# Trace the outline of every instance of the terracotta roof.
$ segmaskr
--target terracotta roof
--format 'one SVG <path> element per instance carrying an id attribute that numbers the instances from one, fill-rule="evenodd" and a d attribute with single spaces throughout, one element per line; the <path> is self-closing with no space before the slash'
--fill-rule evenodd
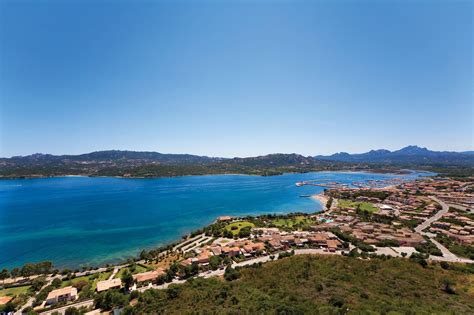
<path id="1" fill-rule="evenodd" d="M 73 296 L 77 295 L 77 289 L 71 286 L 67 286 L 67 287 L 62 288 L 51 291 L 48 295 L 46 299 L 48 299 L 46 300 L 58 298 L 56 297 L 64 295 L 69 295 Z"/>
<path id="2" fill-rule="evenodd" d="M 0 305 L 2 305 L 6 304 L 12 300 L 13 298 L 9 296 L 2 296 L 4 297 L 0 297 Z"/>
<path id="3" fill-rule="evenodd" d="M 111 288 L 118 287 L 120 287 L 122 283 L 121 280 L 122 279 L 113 279 L 109 280 L 106 280 L 97 282 L 97 290 L 98 292 L 105 291 Z"/>
<path id="4" fill-rule="evenodd" d="M 159 269 L 160 270 L 155 270 L 147 272 L 141 273 L 132 276 L 138 282 L 150 281 L 154 280 L 160 276 L 164 274 L 165 274 L 163 270 Z"/>

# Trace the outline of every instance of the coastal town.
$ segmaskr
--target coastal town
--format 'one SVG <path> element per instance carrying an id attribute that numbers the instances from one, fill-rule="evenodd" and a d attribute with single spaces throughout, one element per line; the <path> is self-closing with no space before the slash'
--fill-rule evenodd
<path id="1" fill-rule="evenodd" d="M 156 250 L 142 251 L 136 260 L 117 265 L 85 270 L 54 270 L 51 264 L 36 265 L 32 264 L 11 270 L 2 270 L 2 288 L 0 292 L 0 305 L 7 314 L 70 314 L 71 307 L 83 314 L 100 314 L 113 312 L 133 302 L 139 293 L 149 289 L 168 289 L 170 285 L 183 283 L 192 278 L 221 277 L 224 281 L 235 278 L 239 269 L 276 260 L 295 255 L 338 255 L 356 257 L 363 260 L 392 257 L 411 259 L 422 264 L 474 264 L 474 178 L 462 178 L 427 177 L 411 181 L 391 182 L 389 186 L 339 185 L 331 183 L 323 193 L 312 197 L 323 205 L 323 210 L 313 214 L 298 213 L 242 217 L 220 216 L 210 225 L 185 237 L 179 242 Z"/>

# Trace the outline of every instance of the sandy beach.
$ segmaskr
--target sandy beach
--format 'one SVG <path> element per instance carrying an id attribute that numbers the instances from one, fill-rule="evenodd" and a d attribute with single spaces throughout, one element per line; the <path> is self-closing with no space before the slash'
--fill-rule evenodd
<path id="1" fill-rule="evenodd" d="M 323 206 L 323 207 L 327 207 L 326 206 L 328 200 L 328 197 L 327 197 L 322 193 L 318 194 L 316 194 L 311 196 L 311 198 L 320 202 Z"/>

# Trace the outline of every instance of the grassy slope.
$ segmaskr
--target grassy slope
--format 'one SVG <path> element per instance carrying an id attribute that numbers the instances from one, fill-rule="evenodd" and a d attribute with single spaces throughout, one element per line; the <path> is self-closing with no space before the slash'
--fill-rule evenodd
<path id="1" fill-rule="evenodd" d="M 272 222 L 275 226 L 280 227 L 284 227 L 291 228 L 296 225 L 313 225 L 317 223 L 317 221 L 304 216 L 296 216 L 296 217 L 285 219 L 282 218 L 273 220 Z"/>
<path id="2" fill-rule="evenodd" d="M 219 279 L 199 279 L 180 286 L 176 286 L 175 293 L 163 290 L 150 290 L 140 297 L 138 303 L 133 309 L 133 314 L 154 313 L 181 314 L 185 313 L 206 314 L 260 314 L 265 313 L 305 314 L 326 313 L 339 310 L 334 305 L 337 301 L 345 303 L 341 309 L 349 309 L 351 313 L 366 312 L 385 313 L 394 311 L 406 314 L 443 313 L 470 314 L 474 313 L 474 275 L 444 270 L 437 266 L 422 267 L 414 262 L 402 259 L 362 261 L 354 258 L 331 256 L 311 256 L 305 255 L 288 258 L 265 264 L 258 268 L 249 268 L 242 270 L 242 278 L 232 282 L 225 282 Z M 442 278 L 447 278 L 455 283 L 456 294 L 448 294 L 441 290 Z"/>
<path id="3" fill-rule="evenodd" d="M 14 296 L 18 295 L 22 293 L 26 293 L 30 287 L 28 284 L 27 286 L 23 286 L 8 288 L 0 290 L 0 296 Z"/>
<path id="4" fill-rule="evenodd" d="M 237 221 L 239 222 L 234 222 L 227 225 L 225 228 L 226 229 L 231 232 L 234 234 L 232 235 L 238 235 L 238 234 L 240 230 L 241 229 L 245 227 L 254 227 L 254 224 L 250 222 L 246 221 Z M 232 231 L 232 227 L 237 227 L 237 229 L 233 230 Z"/>
<path id="5" fill-rule="evenodd" d="M 361 210 L 373 213 L 377 212 L 378 210 L 373 204 L 366 202 L 355 202 L 348 200 L 341 199 L 339 200 L 338 201 L 338 205 L 343 208 L 356 208 L 358 204 L 359 205 Z"/>

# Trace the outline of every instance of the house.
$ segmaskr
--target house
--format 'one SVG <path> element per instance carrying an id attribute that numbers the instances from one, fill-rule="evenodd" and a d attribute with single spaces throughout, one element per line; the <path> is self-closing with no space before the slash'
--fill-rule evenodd
<path id="1" fill-rule="evenodd" d="M 67 287 L 62 288 L 51 291 L 48 295 L 46 299 L 46 304 L 49 305 L 55 304 L 59 302 L 68 301 L 72 301 L 76 300 L 78 296 L 77 293 L 77 289 L 71 286 L 67 286 Z"/>
<path id="2" fill-rule="evenodd" d="M 97 292 L 107 291 L 108 290 L 114 288 L 120 288 L 122 284 L 121 279 L 113 279 L 109 280 L 106 280 L 97 282 Z"/>
<path id="3" fill-rule="evenodd" d="M 193 261 L 192 262 L 192 258 L 188 258 L 186 259 L 181 261 L 180 264 L 182 267 L 186 267 L 191 265 Z"/>
<path id="4" fill-rule="evenodd" d="M 337 250 L 337 249 L 342 247 L 342 243 L 337 240 L 327 240 L 327 247 L 330 252 L 333 252 Z"/>
<path id="5" fill-rule="evenodd" d="M 222 249 L 222 253 L 230 257 L 232 257 L 236 256 L 240 254 L 240 248 L 235 246 L 236 247 L 223 247 Z"/>
<path id="6" fill-rule="evenodd" d="M 230 216 L 221 216 L 217 218 L 217 221 L 222 222 L 228 222 L 232 220 L 233 218 Z"/>
<path id="7" fill-rule="evenodd" d="M 156 280 L 159 277 L 165 274 L 165 273 L 162 269 L 158 269 L 156 270 L 150 271 L 133 275 L 134 280 L 139 283 L 144 282 L 148 282 L 146 281 L 152 282 Z"/>
<path id="8" fill-rule="evenodd" d="M 211 255 L 208 250 L 203 250 L 199 255 L 197 258 L 197 263 L 201 264 L 205 264 L 209 263 Z"/>

